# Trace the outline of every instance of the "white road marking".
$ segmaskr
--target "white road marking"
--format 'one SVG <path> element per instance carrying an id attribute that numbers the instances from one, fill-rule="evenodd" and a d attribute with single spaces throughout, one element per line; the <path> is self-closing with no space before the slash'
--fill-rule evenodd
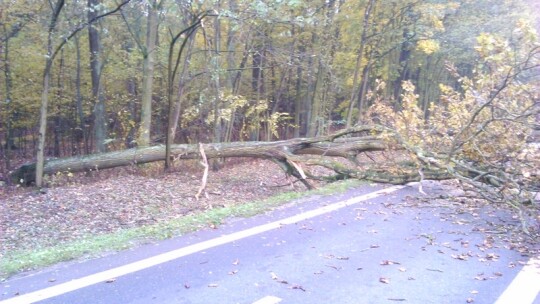
<path id="1" fill-rule="evenodd" d="M 516 303 L 525 304 L 532 304 L 540 292 L 540 260 L 531 258 L 514 279 L 503 293 L 494 304 L 512 304 Z"/>
<path id="2" fill-rule="evenodd" d="M 257 301 L 252 303 L 253 304 L 274 304 L 279 303 L 283 300 L 282 299 L 277 297 L 271 296 L 267 296 Z"/>
<path id="3" fill-rule="evenodd" d="M 18 296 L 0 302 L 0 304 L 10 304 L 19 303 L 24 304 L 36 302 L 57 296 L 92 285 L 100 283 L 161 264 L 201 251 L 279 228 L 283 225 L 291 224 L 327 213 L 386 194 L 402 189 L 407 186 L 398 185 L 390 187 L 326 206 L 287 218 L 215 238 L 175 250 L 171 251 L 122 266 L 73 280 L 53 286 Z"/>

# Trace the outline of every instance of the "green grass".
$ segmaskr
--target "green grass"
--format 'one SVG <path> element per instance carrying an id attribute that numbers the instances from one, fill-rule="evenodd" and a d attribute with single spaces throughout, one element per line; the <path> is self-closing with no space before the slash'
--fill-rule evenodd
<path id="1" fill-rule="evenodd" d="M 292 192 L 282 193 L 264 200 L 234 206 L 219 208 L 203 211 L 177 219 L 159 223 L 154 225 L 122 230 L 110 234 L 95 236 L 88 236 L 79 240 L 68 243 L 46 248 L 37 248 L 12 252 L 1 258 L 0 263 L 0 278 L 5 278 L 22 271 L 40 268 L 62 262 L 84 257 L 96 257 L 108 252 L 126 249 L 142 243 L 170 238 L 207 227 L 211 224 L 218 225 L 228 218 L 235 217 L 250 217 L 288 203 L 296 199 L 312 195 L 326 195 L 343 192 L 352 187 L 361 184 L 355 180 L 350 180 L 330 184 L 322 188 L 308 192 Z"/>

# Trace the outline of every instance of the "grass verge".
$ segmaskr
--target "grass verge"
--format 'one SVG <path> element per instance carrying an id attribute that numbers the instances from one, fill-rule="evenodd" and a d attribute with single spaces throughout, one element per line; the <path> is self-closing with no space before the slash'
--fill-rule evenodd
<path id="1" fill-rule="evenodd" d="M 121 230 L 110 234 L 95 236 L 88 236 L 79 240 L 51 247 L 17 251 L 9 253 L 0 260 L 0 278 L 4 279 L 12 275 L 23 271 L 45 267 L 61 262 L 86 257 L 96 257 L 106 252 L 116 251 L 126 249 L 142 243 L 170 238 L 201 229 L 213 225 L 220 225 L 224 219 L 232 217 L 250 217 L 286 204 L 298 198 L 314 195 L 328 195 L 343 192 L 352 187 L 361 184 L 357 179 L 333 183 L 314 191 L 304 192 L 287 192 L 259 201 L 227 207 L 219 208 L 198 212 L 181 218 L 163 222 L 153 225 Z"/>

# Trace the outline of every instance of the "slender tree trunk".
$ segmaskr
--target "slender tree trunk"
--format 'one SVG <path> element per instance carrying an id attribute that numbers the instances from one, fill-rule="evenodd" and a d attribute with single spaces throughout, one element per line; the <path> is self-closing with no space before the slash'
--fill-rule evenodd
<path id="1" fill-rule="evenodd" d="M 154 0 L 149 4 L 147 22 L 146 45 L 144 52 L 143 67 L 142 99 L 141 104 L 141 120 L 137 145 L 141 146 L 148 146 L 150 143 L 152 104 L 154 69 L 154 65 L 158 25 L 158 9 L 159 5 L 157 0 Z"/>
<path id="2" fill-rule="evenodd" d="M 221 119 L 219 115 L 220 111 L 221 95 L 220 70 L 221 62 L 220 64 L 221 40 L 221 23 L 218 17 L 214 21 L 214 51 L 212 55 L 212 61 L 214 64 L 212 73 L 214 82 L 213 84 L 215 91 L 214 114 L 214 137 L 213 142 L 220 143 L 222 139 L 222 132 Z M 214 169 L 217 169 L 217 163 L 213 161 L 212 165 Z M 218 8 L 220 5 L 222 1 L 218 1 Z"/>
<path id="3" fill-rule="evenodd" d="M 106 120 L 105 99 L 101 79 L 102 62 L 101 59 L 101 44 L 99 32 L 95 24 L 88 27 L 89 38 L 90 62 L 92 87 L 92 96 L 94 103 L 94 141 L 97 152 L 106 152 L 106 142 L 105 144 L 107 129 Z M 98 15 L 98 10 L 102 0 L 88 0 L 88 20 L 94 20 Z"/>
<path id="4" fill-rule="evenodd" d="M 263 67 L 264 63 L 264 54 L 265 50 L 264 41 L 259 41 L 257 46 L 252 56 L 252 62 L 253 66 L 252 75 L 252 89 L 255 96 L 255 103 L 258 104 L 263 98 L 265 92 Z M 251 123 L 252 125 L 252 131 L 250 135 L 250 140 L 255 141 L 259 140 L 260 136 L 260 112 L 255 110 L 254 116 L 255 116 Z M 255 38 L 263 40 L 266 38 L 263 36 L 260 37 Z"/>
<path id="5" fill-rule="evenodd" d="M 226 59 L 227 69 L 231 70 L 237 68 L 236 62 L 237 28 L 236 30 L 237 24 L 234 20 L 230 20 L 227 33 L 226 48 L 227 52 Z M 223 141 L 227 142 L 231 141 L 232 131 L 234 128 L 236 113 L 235 109 L 232 109 L 229 121 L 224 122 L 223 128 L 224 130 Z M 231 95 L 236 95 L 235 90 L 235 73 L 229 72 L 226 76 L 226 87 L 230 92 Z M 229 7 L 227 8 L 231 11 L 237 11 L 238 9 L 237 0 L 228 0 Z"/>
<path id="6" fill-rule="evenodd" d="M 360 43 L 357 54 L 357 59 L 353 79 L 353 86 L 351 92 L 350 102 L 349 107 L 347 114 L 346 127 L 349 128 L 352 124 L 352 114 L 357 97 L 361 89 L 358 85 L 358 81 L 361 65 L 362 60 L 364 53 L 364 49 L 367 43 L 367 33 L 369 28 L 370 14 L 376 0 L 369 0 L 366 6 L 364 13 L 363 27 L 362 28 Z"/>
<path id="7" fill-rule="evenodd" d="M 58 17 L 63 8 L 65 3 L 64 0 L 58 0 L 53 9 L 48 29 L 47 48 L 47 53 L 43 77 L 43 86 L 40 110 L 40 118 L 38 138 L 37 160 L 35 173 L 36 175 L 35 181 L 37 187 L 42 187 L 43 183 L 43 175 L 45 159 L 44 151 L 45 147 L 48 100 L 48 96 L 50 85 L 51 70 L 53 61 L 53 55 L 52 51 L 53 49 L 52 40 L 56 28 Z"/>
<path id="8" fill-rule="evenodd" d="M 240 82 L 242 75 L 242 73 L 246 66 L 249 58 L 251 45 L 250 43 L 251 39 L 247 38 L 244 47 L 243 55 L 239 66 L 236 72 L 233 77 L 231 77 L 232 85 L 231 89 L 233 95 L 238 95 L 240 88 Z M 232 141 L 233 133 L 234 126 L 236 118 L 236 111 L 233 110 L 231 113 L 230 119 L 226 129 L 225 142 L 229 142 Z M 234 67 L 234 63 L 232 59 L 228 57 L 228 63 L 231 69 Z M 240 134 L 239 139 L 242 138 Z"/>
<path id="9" fill-rule="evenodd" d="M 13 116 L 11 112 L 12 96 L 11 98 L 12 84 L 12 79 L 9 52 L 10 51 L 9 44 L 10 39 L 6 39 L 3 46 L 4 60 L 4 68 L 5 86 L 6 124 L 6 131 L 5 154 L 5 158 L 6 172 L 11 169 L 10 159 L 11 161 L 11 152 L 14 146 L 13 132 L 12 128 Z M 8 33 L 7 32 L 5 25 L 3 27 L 4 33 Z"/>
<path id="10" fill-rule="evenodd" d="M 135 122 L 138 121 L 137 116 L 137 100 L 138 96 L 137 89 L 137 79 L 133 76 L 129 76 L 126 81 L 125 85 L 127 93 L 128 99 L 128 103 L 129 121 L 131 122 L 125 138 L 125 146 L 128 148 L 132 148 L 136 146 L 136 140 L 137 130 Z M 130 55 L 127 56 L 131 57 L 132 55 L 134 45 L 131 41 L 127 41 L 123 46 L 124 51 Z"/>
<path id="11" fill-rule="evenodd" d="M 77 121 L 77 126 L 75 130 L 75 136 L 78 147 L 77 154 L 81 154 L 81 140 L 85 150 L 85 154 L 89 154 L 88 136 L 85 130 L 85 122 L 83 106 L 83 99 L 81 91 L 81 53 L 79 37 L 77 35 L 74 40 L 76 51 L 76 66 L 75 87 L 76 91 L 75 102 Z"/>
<path id="12" fill-rule="evenodd" d="M 319 95 L 317 91 L 320 82 L 324 72 L 324 68 L 321 59 L 319 58 L 317 70 L 314 80 L 310 80 L 310 84 L 308 85 L 308 96 L 311 96 L 310 100 L 306 101 L 310 104 L 310 114 L 308 128 L 308 137 L 313 137 L 317 135 L 320 130 L 322 118 L 321 116 L 322 112 L 322 100 Z M 312 66 L 310 74 L 314 73 L 313 69 L 314 63 Z"/>
<path id="13" fill-rule="evenodd" d="M 311 39 L 311 46 L 310 55 L 308 58 L 307 63 L 308 67 L 307 68 L 308 72 L 307 79 L 307 86 L 305 95 L 303 103 L 306 111 L 305 114 L 305 122 L 306 134 L 310 136 L 315 133 L 314 121 L 312 121 L 313 117 L 313 112 L 318 106 L 316 103 L 315 96 L 319 74 L 318 73 L 314 76 L 316 72 L 315 67 L 314 56 L 310 56 L 315 54 L 315 45 L 317 38 L 316 34 L 312 32 Z"/>
<path id="14" fill-rule="evenodd" d="M 56 109 L 54 117 L 54 128 L 53 132 L 54 138 L 54 144 L 53 149 L 55 157 L 61 157 L 61 140 L 62 142 L 61 135 L 61 104 L 63 96 L 64 85 L 63 84 L 64 55 L 63 49 L 61 52 L 58 69 L 56 100 Z"/>
<path id="15" fill-rule="evenodd" d="M 295 127 L 293 135 L 296 138 L 300 137 L 302 133 L 303 127 L 302 119 L 304 111 L 303 104 L 301 100 L 303 70 L 302 63 L 300 59 L 298 59 L 296 73 L 296 80 L 295 89 L 296 93 L 294 101 L 295 105 L 295 112 L 294 121 Z M 301 45 L 299 47 L 299 53 L 302 54 L 306 49 Z"/>
<path id="16" fill-rule="evenodd" d="M 358 116 L 357 120 L 360 124 L 363 117 L 364 110 L 367 106 L 366 103 L 366 97 L 368 86 L 369 80 L 369 76 L 371 65 L 371 55 L 370 53 L 370 57 L 367 62 L 362 71 L 362 76 L 360 84 L 360 90 L 358 96 Z"/>
<path id="17" fill-rule="evenodd" d="M 184 38 L 189 40 L 187 43 L 187 50 L 185 50 L 186 56 L 183 62 L 182 68 L 179 75 L 178 86 L 177 99 L 174 106 L 173 113 L 173 119 L 171 128 L 172 138 L 174 139 L 176 136 L 177 129 L 180 122 L 180 116 L 182 109 L 182 103 L 186 86 L 189 84 L 186 78 L 186 74 L 188 71 L 190 66 L 190 62 L 191 54 L 194 44 L 195 40 L 193 36 L 191 36 Z"/>

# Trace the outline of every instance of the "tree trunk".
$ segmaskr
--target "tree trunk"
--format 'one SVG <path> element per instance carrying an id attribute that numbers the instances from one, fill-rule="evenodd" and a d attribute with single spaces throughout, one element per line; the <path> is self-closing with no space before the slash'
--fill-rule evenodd
<path id="1" fill-rule="evenodd" d="M 13 118 L 11 111 L 11 107 L 12 99 L 11 95 L 12 87 L 12 78 L 10 62 L 10 53 L 9 40 L 5 26 L 4 26 L 4 33 L 5 41 L 3 47 L 4 48 L 0 48 L 0 54 L 3 50 L 4 58 L 4 66 L 5 88 L 5 101 L 6 123 L 6 129 L 5 156 L 5 163 L 6 167 L 5 170 L 8 171 L 11 169 L 10 159 L 11 161 L 11 151 L 14 147 L 13 132 L 12 126 Z M 0 152 L 2 149 L 0 146 Z"/>
<path id="2" fill-rule="evenodd" d="M 185 38 L 189 40 L 187 43 L 187 50 L 185 51 L 185 55 L 179 77 L 178 84 L 177 100 L 175 102 L 172 116 L 171 135 L 172 139 L 174 140 L 180 120 L 180 115 L 182 111 L 182 103 L 185 91 L 188 84 L 187 74 L 190 64 L 191 55 L 195 40 L 193 35 Z"/>
<path id="3" fill-rule="evenodd" d="M 95 25 L 91 25 L 88 29 L 89 37 L 90 65 L 91 69 L 92 95 L 94 103 L 94 141 L 97 152 L 106 152 L 106 142 L 105 144 L 107 130 L 106 121 L 105 99 L 102 84 L 100 80 L 102 67 L 101 54 L 101 44 L 99 32 Z M 88 20 L 93 20 L 98 16 L 99 8 L 101 4 L 101 0 L 88 0 Z"/>
<path id="4" fill-rule="evenodd" d="M 376 0 L 369 0 L 365 9 L 364 16 L 363 25 L 361 35 L 360 45 L 357 54 L 357 58 L 356 65 L 353 78 L 353 85 L 351 93 L 349 108 L 347 113 L 346 126 L 349 127 L 352 125 L 352 112 L 354 108 L 355 101 L 356 101 L 361 89 L 358 85 L 358 80 L 360 71 L 361 63 L 363 56 L 365 47 L 367 43 L 367 34 L 369 27 L 369 23 L 371 11 Z"/>
<path id="5" fill-rule="evenodd" d="M 319 156 L 332 157 L 341 157 L 356 163 L 356 156 L 360 153 L 370 151 L 379 151 L 387 148 L 383 141 L 372 136 L 345 138 L 339 138 L 345 135 L 371 131 L 372 127 L 358 127 L 327 136 L 312 138 L 295 139 L 272 142 L 242 142 L 205 144 L 206 155 L 209 159 L 239 157 L 247 157 L 267 159 L 274 161 L 285 167 L 295 176 L 301 176 L 287 163 L 309 161 L 313 155 L 318 155 L 311 160 L 312 162 L 323 161 Z M 43 173 L 51 175 L 60 172 L 74 172 L 91 171 L 150 162 L 161 161 L 165 160 L 165 146 L 153 146 L 84 156 L 50 160 L 45 164 Z M 171 145 L 171 155 L 177 159 L 196 159 L 201 156 L 197 145 L 183 145 Z M 12 180 L 18 183 L 29 184 L 34 181 L 35 164 L 28 164 L 22 166 L 11 175 Z"/>
<path id="6" fill-rule="evenodd" d="M 53 52 L 52 37 L 55 31 L 59 15 L 63 8 L 65 3 L 64 0 L 58 0 L 56 3 L 52 13 L 48 29 L 47 48 L 47 53 L 43 77 L 43 87 L 41 99 L 40 114 L 40 118 L 38 140 L 37 159 L 35 171 L 35 181 L 37 187 L 41 187 L 43 183 L 43 179 L 45 159 L 44 151 L 45 145 L 47 119 L 48 97 L 50 86 L 51 69 L 54 57 L 53 56 Z"/>
<path id="7" fill-rule="evenodd" d="M 61 157 L 61 152 L 62 132 L 61 101 L 63 98 L 64 84 L 63 86 L 64 81 L 63 77 L 64 71 L 64 53 L 62 49 L 59 62 L 57 79 L 56 102 L 55 113 L 53 121 L 54 121 L 54 128 L 53 132 L 54 138 L 53 155 L 56 157 Z"/>
<path id="8" fill-rule="evenodd" d="M 296 69 L 295 97 L 294 102 L 294 128 L 293 137 L 297 138 L 304 134 L 302 124 L 302 117 L 306 115 L 301 115 L 306 112 L 301 101 L 302 93 L 302 86 L 303 68 L 301 64 L 301 59 L 298 59 L 296 63 L 297 68 Z M 298 48 L 298 54 L 305 54 L 305 48 L 300 40 Z M 293 24 L 292 29 L 293 36 L 295 37 L 295 27 Z"/>
<path id="9" fill-rule="evenodd" d="M 75 103 L 77 122 L 77 126 L 75 130 L 75 139 L 78 147 L 76 153 L 73 153 L 74 155 L 79 154 L 83 154 L 81 147 L 81 141 L 84 148 L 85 154 L 90 154 L 89 147 L 87 138 L 88 138 L 87 134 L 85 130 L 85 122 L 83 106 L 83 100 L 81 90 L 81 50 L 79 40 L 78 36 L 74 39 L 76 51 L 76 71 L 75 84 L 76 90 Z"/>
<path id="10" fill-rule="evenodd" d="M 154 75 L 154 61 L 156 45 L 158 22 L 157 1 L 153 1 L 149 4 L 148 11 L 147 24 L 146 47 L 144 51 L 143 66 L 142 100 L 141 103 L 141 120 L 137 145 L 142 147 L 150 145 L 151 122 L 153 81 Z"/>

